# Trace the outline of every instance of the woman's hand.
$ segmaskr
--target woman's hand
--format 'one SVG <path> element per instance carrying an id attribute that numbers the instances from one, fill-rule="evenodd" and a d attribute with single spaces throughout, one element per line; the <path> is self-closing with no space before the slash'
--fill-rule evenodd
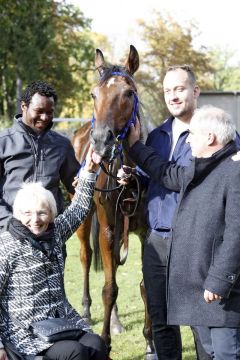
<path id="1" fill-rule="evenodd" d="M 0 351 L 0 360 L 8 360 L 8 357 L 6 352 L 4 348 L 1 348 Z"/>
<path id="2" fill-rule="evenodd" d="M 102 160 L 100 156 L 94 152 L 92 143 L 90 145 L 86 158 L 86 162 L 84 167 L 84 171 L 85 170 L 89 172 L 94 172 L 99 169 L 99 165 L 101 161 Z"/>
<path id="3" fill-rule="evenodd" d="M 72 184 L 72 185 L 74 188 L 77 187 L 79 178 L 78 176 L 75 176 L 73 181 Z"/>

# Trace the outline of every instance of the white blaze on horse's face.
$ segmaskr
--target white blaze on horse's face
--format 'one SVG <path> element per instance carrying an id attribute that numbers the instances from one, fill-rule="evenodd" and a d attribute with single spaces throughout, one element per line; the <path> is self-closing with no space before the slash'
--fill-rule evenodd
<path id="1" fill-rule="evenodd" d="M 107 82 L 107 86 L 108 88 L 112 85 L 114 85 L 116 79 L 114 77 L 110 78 L 111 79 Z"/>

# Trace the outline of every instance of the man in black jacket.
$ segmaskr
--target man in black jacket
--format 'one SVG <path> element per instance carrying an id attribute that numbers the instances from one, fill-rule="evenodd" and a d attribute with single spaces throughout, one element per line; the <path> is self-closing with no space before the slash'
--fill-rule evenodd
<path id="1" fill-rule="evenodd" d="M 235 142 L 236 134 L 235 127 L 229 115 L 220 109 L 209 106 L 196 111 L 190 123 L 190 133 L 187 140 L 190 144 L 193 157 L 190 167 L 184 167 L 165 161 L 152 149 L 143 145 L 139 140 L 139 124 L 131 129 L 129 140 L 131 158 L 155 181 L 173 191 L 180 191 L 180 196 L 172 226 L 172 240 L 170 256 L 168 266 L 168 276 L 167 323 L 171 325 L 186 325 L 197 326 L 200 338 L 208 329 L 210 342 L 202 342 L 205 349 L 210 355 L 219 360 L 231 360 L 240 358 L 240 284 L 239 279 L 240 265 L 240 189 L 239 185 L 240 177 L 240 156 L 236 155 L 237 147 Z"/>
<path id="2" fill-rule="evenodd" d="M 57 96 L 53 87 L 46 83 L 41 81 L 36 81 L 28 85 L 21 98 L 21 105 L 22 113 L 15 116 L 13 127 L 4 130 L 0 134 L 0 231 L 5 229 L 9 218 L 12 216 L 12 206 L 15 195 L 23 182 L 41 181 L 44 187 L 52 192 L 57 202 L 58 212 L 62 212 L 63 208 L 63 197 L 60 188 L 60 181 L 64 184 L 68 192 L 74 194 L 74 189 L 72 185 L 73 180 L 79 169 L 79 164 L 75 157 L 73 148 L 69 140 L 65 137 L 52 130 L 54 111 L 57 100 Z"/>

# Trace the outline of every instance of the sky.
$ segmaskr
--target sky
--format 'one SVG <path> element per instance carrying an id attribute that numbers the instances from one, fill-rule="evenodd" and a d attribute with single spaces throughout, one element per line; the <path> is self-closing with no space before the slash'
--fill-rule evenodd
<path id="1" fill-rule="evenodd" d="M 142 49 L 143 45 L 138 32 L 137 19 L 142 19 L 150 23 L 154 10 L 167 12 L 176 19 L 177 22 L 183 25 L 192 21 L 197 25 L 201 33 L 197 39 L 195 45 L 212 46 L 219 46 L 223 49 L 228 48 L 236 52 L 232 61 L 235 65 L 240 63 L 240 13 L 238 9 L 239 0 L 229 0 L 225 1 L 215 0 L 203 0 L 199 1 L 193 0 L 91 0 L 67 0 L 80 7 L 85 16 L 92 19 L 92 31 L 106 35 L 113 46 L 116 56 L 121 56 L 132 43 L 138 50 Z"/>

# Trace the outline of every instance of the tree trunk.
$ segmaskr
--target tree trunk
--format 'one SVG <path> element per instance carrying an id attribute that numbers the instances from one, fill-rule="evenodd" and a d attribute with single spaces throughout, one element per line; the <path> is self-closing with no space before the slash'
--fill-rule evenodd
<path id="1" fill-rule="evenodd" d="M 21 112 L 21 103 L 22 87 L 22 79 L 21 79 L 18 77 L 17 76 L 16 83 L 16 114 L 22 113 Z"/>

